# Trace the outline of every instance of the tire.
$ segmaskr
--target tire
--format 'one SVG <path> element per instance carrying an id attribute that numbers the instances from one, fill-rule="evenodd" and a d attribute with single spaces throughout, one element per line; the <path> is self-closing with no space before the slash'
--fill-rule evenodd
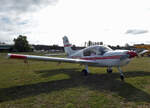
<path id="1" fill-rule="evenodd" d="M 124 81 L 124 77 L 125 76 L 121 75 L 120 76 L 121 81 Z"/>
<path id="2" fill-rule="evenodd" d="M 87 76 L 88 74 L 87 70 L 83 69 L 82 72 L 84 76 Z"/>
<path id="3" fill-rule="evenodd" d="M 107 73 L 110 74 L 111 74 L 113 70 L 111 69 L 107 69 Z"/>

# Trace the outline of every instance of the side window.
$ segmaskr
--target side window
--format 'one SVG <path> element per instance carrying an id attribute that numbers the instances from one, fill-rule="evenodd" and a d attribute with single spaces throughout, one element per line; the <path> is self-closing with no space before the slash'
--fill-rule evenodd
<path id="1" fill-rule="evenodd" d="M 85 50 L 83 54 L 85 56 L 90 56 L 90 50 Z"/>
<path id="2" fill-rule="evenodd" d="M 98 56 L 99 55 L 103 55 L 105 53 L 104 48 L 100 47 L 99 50 Z"/>
<path id="3" fill-rule="evenodd" d="M 84 56 L 92 56 L 96 55 L 96 52 L 94 50 L 90 49 L 87 49 L 89 50 L 85 50 L 83 53 Z"/>

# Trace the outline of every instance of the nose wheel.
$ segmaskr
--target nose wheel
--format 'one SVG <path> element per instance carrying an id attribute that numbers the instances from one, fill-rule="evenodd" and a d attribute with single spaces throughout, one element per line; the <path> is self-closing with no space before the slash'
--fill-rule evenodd
<path id="1" fill-rule="evenodd" d="M 124 77 L 125 76 L 121 75 L 120 76 L 121 81 L 124 81 Z"/>
<path id="2" fill-rule="evenodd" d="M 120 77 L 121 81 L 124 81 L 124 76 L 122 71 L 120 67 L 118 67 L 118 69 L 120 73 Z"/>
<path id="3" fill-rule="evenodd" d="M 85 69 L 83 69 L 82 72 L 84 75 L 85 76 L 89 75 L 88 74 L 87 70 Z"/>

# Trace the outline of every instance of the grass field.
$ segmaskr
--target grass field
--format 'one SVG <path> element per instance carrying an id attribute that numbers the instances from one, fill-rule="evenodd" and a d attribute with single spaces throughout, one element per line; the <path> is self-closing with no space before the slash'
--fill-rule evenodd
<path id="1" fill-rule="evenodd" d="M 0 53 L 0 108 L 150 108 L 150 58 L 146 57 L 142 58 L 134 58 L 130 64 L 122 68 L 124 72 L 125 76 L 125 82 L 120 81 L 120 75 L 118 71 L 114 67 L 114 71 L 111 75 L 106 73 L 106 68 L 101 68 L 89 67 L 91 74 L 88 76 L 83 76 L 80 71 L 84 68 L 77 64 L 66 64 L 66 63 L 59 65 L 57 63 L 49 62 L 35 61 L 31 61 L 27 64 L 20 60 L 14 60 L 6 59 L 6 53 Z"/>

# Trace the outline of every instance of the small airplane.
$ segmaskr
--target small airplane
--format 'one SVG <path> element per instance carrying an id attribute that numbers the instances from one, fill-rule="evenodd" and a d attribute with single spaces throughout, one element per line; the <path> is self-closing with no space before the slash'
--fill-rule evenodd
<path id="1" fill-rule="evenodd" d="M 120 67 L 126 65 L 130 62 L 130 60 L 136 56 L 137 56 L 137 53 L 133 51 L 125 50 L 113 50 L 110 48 L 106 46 L 102 45 L 90 46 L 86 48 L 79 50 L 72 50 L 71 45 L 69 42 L 68 38 L 65 36 L 64 35 L 63 40 L 64 47 L 65 53 L 66 53 L 68 57 L 67 58 L 53 57 L 41 56 L 29 55 L 13 54 L 9 53 L 8 56 L 8 58 L 15 59 L 34 60 L 51 61 L 60 63 L 64 62 L 69 63 L 75 63 L 84 65 L 85 67 L 86 68 L 81 71 L 83 72 L 85 76 L 89 74 L 88 66 L 103 67 L 107 67 L 107 73 L 112 73 L 112 67 L 117 67 L 120 73 L 120 78 L 123 82 L 124 80 L 124 76 L 122 71 Z"/>
<path id="2" fill-rule="evenodd" d="M 145 56 L 144 55 L 150 56 L 150 45 L 146 44 L 135 44 L 134 47 L 139 50 L 136 51 L 141 50 L 143 51 L 139 52 L 137 53 L 141 56 Z"/>
<path id="3" fill-rule="evenodd" d="M 144 50 L 140 52 L 139 51 L 139 55 L 143 56 L 145 54 L 149 53 L 150 51 L 148 50 Z"/>

